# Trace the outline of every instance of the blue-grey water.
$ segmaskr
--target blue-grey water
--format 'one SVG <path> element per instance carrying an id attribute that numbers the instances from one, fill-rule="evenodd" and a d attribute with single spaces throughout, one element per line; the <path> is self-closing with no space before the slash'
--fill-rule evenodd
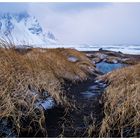
<path id="1" fill-rule="evenodd" d="M 127 66 L 124 64 L 118 63 L 114 64 L 105 62 L 102 61 L 102 62 L 96 64 L 96 68 L 103 73 L 104 73 L 104 74 L 117 69 Z"/>

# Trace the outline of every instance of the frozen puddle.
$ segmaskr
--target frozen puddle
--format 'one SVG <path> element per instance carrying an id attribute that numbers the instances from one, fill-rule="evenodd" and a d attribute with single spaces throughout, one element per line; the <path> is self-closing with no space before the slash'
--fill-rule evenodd
<path id="1" fill-rule="evenodd" d="M 112 71 L 126 66 L 125 64 L 117 63 L 113 64 L 115 63 L 111 64 L 113 63 L 102 62 L 104 61 L 101 62 L 96 64 L 96 68 L 103 73 L 104 73 L 104 74 Z"/>

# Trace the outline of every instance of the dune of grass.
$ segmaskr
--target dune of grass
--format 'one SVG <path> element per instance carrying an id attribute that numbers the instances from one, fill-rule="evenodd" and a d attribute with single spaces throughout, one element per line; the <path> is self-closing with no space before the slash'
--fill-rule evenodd
<path id="1" fill-rule="evenodd" d="M 103 98 L 104 106 L 104 112 L 105 116 L 102 123 L 100 132 L 100 136 L 103 137 L 140 137 L 140 64 L 136 64 L 138 65 L 131 66 L 117 70 L 108 74 L 104 76 L 104 80 L 108 81 L 109 85 Z"/>

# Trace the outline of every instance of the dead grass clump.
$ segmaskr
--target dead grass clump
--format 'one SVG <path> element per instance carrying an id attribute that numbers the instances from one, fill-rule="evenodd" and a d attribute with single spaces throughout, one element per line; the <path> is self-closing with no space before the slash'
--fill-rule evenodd
<path id="1" fill-rule="evenodd" d="M 47 136 L 44 113 L 43 109 L 35 105 L 41 98 L 45 98 L 43 94 L 44 91 L 48 91 L 49 95 L 53 97 L 57 103 L 66 106 L 72 106 L 61 88 L 61 84 L 63 83 L 63 79 L 68 79 L 72 81 L 83 80 L 87 78 L 89 74 L 93 73 L 94 67 L 90 61 L 85 55 L 75 50 L 67 49 L 33 49 L 22 54 L 17 51 L 13 48 L 7 47 L 6 44 L 0 44 L 4 46 L 0 50 L 0 119 L 11 120 L 12 124 L 13 131 L 16 131 L 19 136 L 21 132 L 33 133 L 35 136 L 41 133 L 45 136 Z M 74 55 L 78 58 L 78 62 L 71 62 L 66 58 L 70 55 Z M 92 68 L 92 71 L 88 68 Z"/>
<path id="2" fill-rule="evenodd" d="M 110 83 L 104 95 L 104 112 L 105 116 L 102 123 L 100 132 L 100 136 L 103 137 L 139 137 L 140 135 L 140 85 L 140 64 L 132 66 L 130 66 L 113 72 L 106 75 L 104 78 L 106 80 Z"/>
<path id="3" fill-rule="evenodd" d="M 89 59 L 83 53 L 76 51 L 78 50 L 72 49 L 66 49 L 60 48 L 58 49 L 47 49 L 46 52 L 43 53 L 47 55 L 44 55 L 46 61 L 49 61 L 46 63 L 50 63 L 52 69 L 56 77 L 64 79 L 68 79 L 74 82 L 76 81 L 83 80 L 87 79 L 88 78 L 88 74 L 93 74 L 95 72 L 95 68 Z M 67 59 L 70 57 L 72 56 L 77 58 L 77 60 L 76 62 L 72 62 Z"/>

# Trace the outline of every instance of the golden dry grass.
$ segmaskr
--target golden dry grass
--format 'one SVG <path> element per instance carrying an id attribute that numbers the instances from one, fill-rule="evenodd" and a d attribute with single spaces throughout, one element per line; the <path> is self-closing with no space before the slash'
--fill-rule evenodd
<path id="1" fill-rule="evenodd" d="M 140 64 L 136 64 L 138 65 L 131 66 L 117 70 L 104 76 L 103 79 L 108 81 L 109 85 L 104 96 L 104 112 L 105 116 L 102 123 L 100 132 L 100 136 L 103 137 L 113 137 L 111 136 L 118 137 L 140 137 Z"/>
<path id="2" fill-rule="evenodd" d="M 11 49 L 11 43 L 10 45 L 3 43 L 1 43 L 0 54 L 0 119 L 7 119 L 11 121 L 13 125 L 13 131 L 15 131 L 19 134 L 24 131 L 30 133 L 35 131 L 36 134 L 42 132 L 45 137 L 47 134 L 45 127 L 45 118 L 43 109 L 39 108 L 36 108 L 35 103 L 41 98 L 43 98 L 43 91 L 47 91 L 55 100 L 59 104 L 66 106 L 71 106 L 67 99 L 62 89 L 63 80 L 66 79 L 70 80 L 74 82 L 81 80 L 85 80 L 89 74 L 93 74 L 95 69 L 93 65 L 90 61 L 84 54 L 77 51 L 73 49 L 32 49 L 22 54 L 22 51 L 18 51 L 14 49 L 14 45 Z M 78 62 L 71 62 L 66 59 L 70 56 L 74 56 L 78 58 Z"/>

